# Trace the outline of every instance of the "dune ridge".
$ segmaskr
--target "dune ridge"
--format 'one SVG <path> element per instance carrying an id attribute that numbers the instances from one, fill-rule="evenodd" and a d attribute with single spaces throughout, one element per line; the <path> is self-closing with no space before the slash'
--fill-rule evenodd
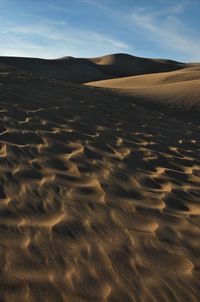
<path id="1" fill-rule="evenodd" d="M 190 111 L 195 114 L 199 114 L 200 110 L 200 65 L 196 64 L 195 66 L 190 66 L 183 69 L 174 71 L 144 75 L 127 77 L 87 83 L 84 85 L 113 89 L 123 94 L 131 96 L 139 104 L 143 104 L 150 105 L 155 108 L 158 107 L 172 112 L 175 110 L 181 113 Z"/>
<path id="2" fill-rule="evenodd" d="M 136 96 L 127 97 L 121 92 L 74 84 L 63 80 L 57 80 L 0 63 L 0 178 L 0 300 L 8 302 L 35 301 L 61 302 L 70 301 L 92 301 L 169 302 L 174 301 L 178 302 L 199 301 L 200 262 L 199 258 L 200 176 L 200 123 L 191 117 L 189 121 L 179 118 L 180 112 L 173 116 L 165 112 L 165 107 L 156 111 L 143 104 L 138 103 Z M 185 83 L 193 81 L 193 76 L 187 74 Z M 152 75 L 149 81 L 161 81 Z M 174 79 L 168 79 L 169 82 L 175 84 Z M 169 75 L 163 75 L 165 81 Z"/>
<path id="3" fill-rule="evenodd" d="M 79 83 L 85 83 L 91 81 L 101 80 L 118 77 L 132 75 L 151 73 L 158 72 L 162 72 L 184 68 L 185 64 L 178 62 L 167 60 L 156 60 L 136 57 L 126 54 L 114 54 L 97 58 L 83 58 L 65 57 L 58 59 L 46 59 L 14 57 L 4 57 L 0 56 L 0 64 L 4 64 L 24 71 L 42 75 L 51 78 L 58 80 L 62 80 Z"/>

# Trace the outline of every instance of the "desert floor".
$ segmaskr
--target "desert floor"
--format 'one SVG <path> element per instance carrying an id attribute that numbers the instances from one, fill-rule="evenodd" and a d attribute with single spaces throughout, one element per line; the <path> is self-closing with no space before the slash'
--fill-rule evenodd
<path id="1" fill-rule="evenodd" d="M 57 302 L 62 301 L 99 301 L 168 302 L 182 301 L 198 302 L 200 295 L 200 219 L 200 124 L 191 118 L 181 118 L 178 113 L 171 113 L 147 107 L 138 103 L 137 98 L 120 95 L 102 89 L 48 80 L 24 73 L 16 73 L 2 69 L 0 75 L 0 225 L 0 300 L 8 302 L 37 301 Z"/>

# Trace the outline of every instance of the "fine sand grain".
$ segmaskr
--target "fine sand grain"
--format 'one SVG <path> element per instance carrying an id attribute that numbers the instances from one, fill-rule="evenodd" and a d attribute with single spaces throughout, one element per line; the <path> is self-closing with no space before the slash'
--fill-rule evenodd
<path id="1" fill-rule="evenodd" d="M 133 302 L 198 302 L 200 295 L 200 239 L 200 124 L 191 120 L 179 119 L 179 113 L 175 116 L 165 112 L 166 105 L 159 112 L 138 104 L 137 97 L 129 97 L 95 88 L 50 80 L 1 65 L 0 72 L 0 200 L 0 300 L 8 302 L 37 301 L 58 302 L 62 301 Z M 192 78 L 184 82 L 197 81 L 192 90 L 198 89 L 198 80 Z M 149 81 L 161 82 L 152 76 Z M 176 77 L 182 73 L 175 72 Z"/>

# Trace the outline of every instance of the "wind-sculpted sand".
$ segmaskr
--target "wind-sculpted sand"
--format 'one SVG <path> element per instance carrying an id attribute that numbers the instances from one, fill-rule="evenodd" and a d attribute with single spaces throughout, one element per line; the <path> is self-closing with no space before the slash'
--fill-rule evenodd
<path id="1" fill-rule="evenodd" d="M 108 79 L 100 81 L 95 81 L 85 84 L 91 86 L 112 89 L 118 93 L 116 94 L 128 95 L 132 98 L 134 98 L 137 104 L 143 104 L 154 109 L 161 109 L 165 108 L 165 111 L 172 113 L 175 111 L 180 115 L 181 114 L 186 113 L 186 117 L 190 113 L 197 116 L 199 120 L 200 108 L 200 64 L 187 64 L 182 70 L 142 75 L 138 76 L 131 76 L 112 79 Z"/>
<path id="2" fill-rule="evenodd" d="M 36 79 L 30 75 L 18 75 L 9 74 L 1 76 L 0 97 L 0 169 L 1 173 L 0 194 L 0 301 L 54 301 L 129 301 L 140 302 L 199 301 L 200 263 L 199 255 L 200 247 L 199 217 L 200 213 L 200 125 L 139 106 L 129 99 L 110 95 L 98 90 L 91 88 Z"/>

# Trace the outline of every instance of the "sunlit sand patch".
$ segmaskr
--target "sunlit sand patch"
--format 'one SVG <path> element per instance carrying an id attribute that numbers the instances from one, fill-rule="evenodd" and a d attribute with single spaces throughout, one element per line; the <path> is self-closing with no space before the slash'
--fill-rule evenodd
<path id="1" fill-rule="evenodd" d="M 19 226 L 27 226 L 36 227 L 34 226 L 48 228 L 50 229 L 55 225 L 64 219 L 65 216 L 64 213 L 58 213 L 53 214 L 49 213 L 48 214 L 44 214 L 30 215 L 24 216 L 22 220 L 19 224 Z"/>
<path id="2" fill-rule="evenodd" d="M 2 301 L 95 301 L 99 302 L 122 301 L 182 301 L 198 301 L 199 293 L 198 274 L 200 245 L 199 241 L 200 151 L 200 138 L 198 125 L 179 119 L 178 115 L 174 118 L 165 112 L 158 112 L 139 105 L 137 97 L 133 99 L 91 88 L 59 82 L 49 84 L 46 80 L 32 80 L 26 75 L 26 84 L 7 84 L 14 94 L 6 90 L 1 98 L 0 118 L 2 123 L 0 131 L 0 265 L 1 282 L 0 294 Z"/>
<path id="3" fill-rule="evenodd" d="M 147 219 L 143 216 L 139 215 L 135 213 L 132 213 L 132 215 L 113 210 L 111 213 L 111 216 L 113 220 L 118 226 L 130 229 L 135 229 L 136 231 L 147 232 L 153 232 L 158 228 L 158 224 L 156 222 L 149 219 Z"/>

